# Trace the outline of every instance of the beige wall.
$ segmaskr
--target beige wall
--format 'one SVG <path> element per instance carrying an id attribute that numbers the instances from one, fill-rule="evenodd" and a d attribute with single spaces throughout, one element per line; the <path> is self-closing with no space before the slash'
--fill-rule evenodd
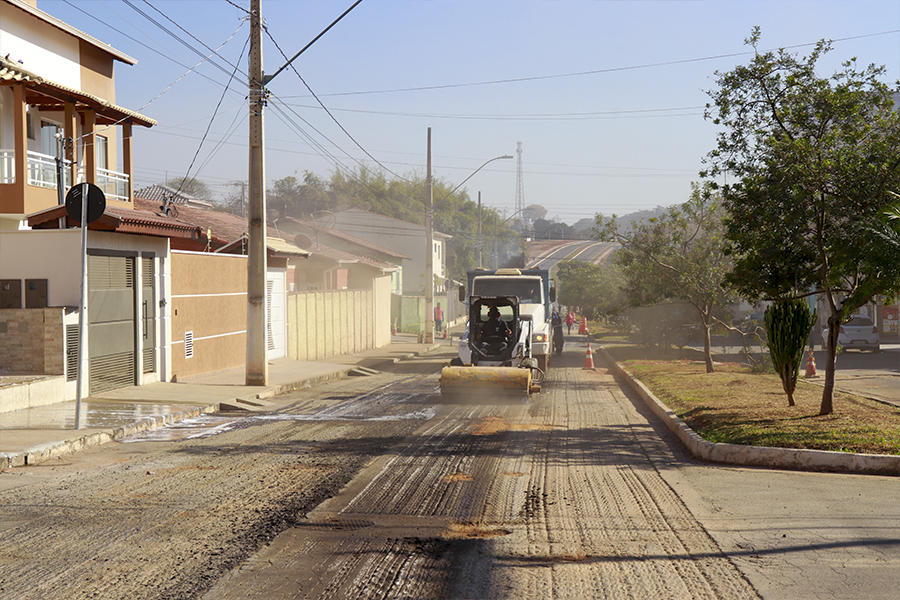
<path id="1" fill-rule="evenodd" d="M 171 347 L 173 379 L 245 365 L 246 353 L 247 281 L 247 261 L 246 256 L 173 251 L 171 257 L 171 324 L 172 338 Z M 185 358 L 185 332 L 193 332 L 193 357 Z"/>
<path id="2" fill-rule="evenodd" d="M 386 275 L 375 279 L 373 288 L 375 292 L 374 329 L 375 343 L 375 347 L 380 347 L 391 343 L 391 309 L 392 279 L 390 275 Z"/>
<path id="3" fill-rule="evenodd" d="M 375 278 L 372 290 L 348 290 L 289 293 L 287 309 L 287 356 L 292 359 L 303 361 L 317 360 L 343 354 L 350 354 L 390 344 L 391 328 L 390 323 L 391 281 L 389 276 Z"/>

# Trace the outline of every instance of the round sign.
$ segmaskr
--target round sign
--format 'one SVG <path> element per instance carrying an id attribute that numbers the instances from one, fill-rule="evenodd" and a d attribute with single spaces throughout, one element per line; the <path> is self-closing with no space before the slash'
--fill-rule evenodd
<path id="1" fill-rule="evenodd" d="M 106 206 L 106 201 L 105 196 L 102 190 L 94 184 L 86 183 L 80 183 L 71 187 L 66 196 L 66 200 L 65 204 L 69 217 L 77 222 L 81 223 L 82 219 L 82 204 L 83 200 L 82 196 L 86 188 L 87 191 L 87 223 L 92 223 L 98 220 L 104 213 Z"/>

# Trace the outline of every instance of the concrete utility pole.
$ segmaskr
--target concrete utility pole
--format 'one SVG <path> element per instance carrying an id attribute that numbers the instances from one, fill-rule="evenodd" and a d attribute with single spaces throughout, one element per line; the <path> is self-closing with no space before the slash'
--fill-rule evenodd
<path id="1" fill-rule="evenodd" d="M 267 342 L 267 301 L 266 212 L 264 164 L 264 131 L 263 110 L 266 102 L 263 84 L 261 18 L 261 0 L 251 0 L 250 7 L 249 98 L 249 154 L 248 267 L 247 343 L 245 384 L 249 386 L 263 386 L 268 384 Z"/>
<path id="2" fill-rule="evenodd" d="M 427 130 L 427 164 L 426 183 L 427 191 L 425 208 L 426 250 L 425 256 L 426 260 L 425 275 L 426 279 L 425 286 L 425 322 L 424 343 L 434 343 L 434 330 L 433 313 L 434 291 L 433 261 L 434 257 L 433 228 L 433 192 L 432 169 L 431 136 L 430 126 Z"/>

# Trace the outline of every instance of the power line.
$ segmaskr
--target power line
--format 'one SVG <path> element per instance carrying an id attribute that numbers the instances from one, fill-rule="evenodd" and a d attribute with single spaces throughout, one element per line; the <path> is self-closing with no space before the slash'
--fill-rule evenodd
<path id="1" fill-rule="evenodd" d="M 129 0 L 122 0 L 126 5 L 167 34 L 171 37 L 202 58 L 207 58 L 203 53 L 158 21 L 135 5 Z M 231 64 L 228 60 L 223 58 L 201 41 L 200 43 L 208 50 L 221 59 L 227 64 L 237 70 L 237 66 Z M 230 76 L 229 71 L 213 60 L 209 59 L 209 64 L 220 70 L 225 74 Z M 158 12 L 171 22 L 175 22 L 163 13 L 151 5 L 147 0 L 143 0 L 146 4 Z M 186 31 L 176 23 L 176 26 L 183 31 Z M 194 40 L 198 39 L 191 34 L 188 33 Z"/>
<path id="2" fill-rule="evenodd" d="M 558 74 L 531 76 L 474 82 L 447 84 L 378 90 L 326 93 L 321 96 L 349 96 L 436 90 L 495 85 L 585 76 L 686 64 L 752 55 L 752 50 L 743 52 L 731 53 L 684 59 L 643 64 Z M 900 28 L 876 33 L 833 39 L 832 43 L 885 35 L 900 33 Z M 787 46 L 783 49 L 807 47 L 816 45 L 818 41 Z"/>
<path id="3" fill-rule="evenodd" d="M 383 169 L 400 179 L 405 179 L 389 169 L 379 161 L 354 138 L 349 132 L 336 118 L 312 90 L 291 62 L 291 58 L 286 66 L 290 66 L 292 70 L 310 93 L 314 97 L 321 107 L 331 119 L 360 150 Z M 287 58 L 285 54 L 267 28 L 265 28 L 266 33 L 283 57 Z M 345 15 L 363 0 L 358 0 L 353 6 L 344 13 Z M 318 39 L 325 33 L 323 32 L 314 39 Z M 306 46 L 307 48 L 312 42 Z M 327 31 L 330 27 L 324 31 Z"/>

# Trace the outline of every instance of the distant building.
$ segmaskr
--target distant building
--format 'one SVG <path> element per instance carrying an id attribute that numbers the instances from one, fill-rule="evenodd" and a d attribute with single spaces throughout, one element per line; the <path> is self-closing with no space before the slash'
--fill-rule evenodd
<path id="1" fill-rule="evenodd" d="M 356 208 L 351 208 L 334 214 L 337 229 L 363 239 L 368 240 L 409 257 L 411 261 L 403 267 L 402 293 L 406 295 L 423 295 L 428 277 L 436 277 L 442 282 L 447 278 L 446 257 L 446 244 L 453 236 L 435 231 L 433 235 L 432 259 L 433 269 L 432 275 L 426 275 L 426 230 L 424 226 L 404 221 Z M 443 292 L 443 285 L 436 285 L 435 292 Z"/>
<path id="2" fill-rule="evenodd" d="M 214 204 L 202 200 L 184 192 L 163 184 L 154 184 L 137 190 L 134 194 L 137 197 L 160 203 L 160 206 L 164 206 L 168 203 L 176 205 L 183 205 L 200 208 L 213 209 Z"/>

